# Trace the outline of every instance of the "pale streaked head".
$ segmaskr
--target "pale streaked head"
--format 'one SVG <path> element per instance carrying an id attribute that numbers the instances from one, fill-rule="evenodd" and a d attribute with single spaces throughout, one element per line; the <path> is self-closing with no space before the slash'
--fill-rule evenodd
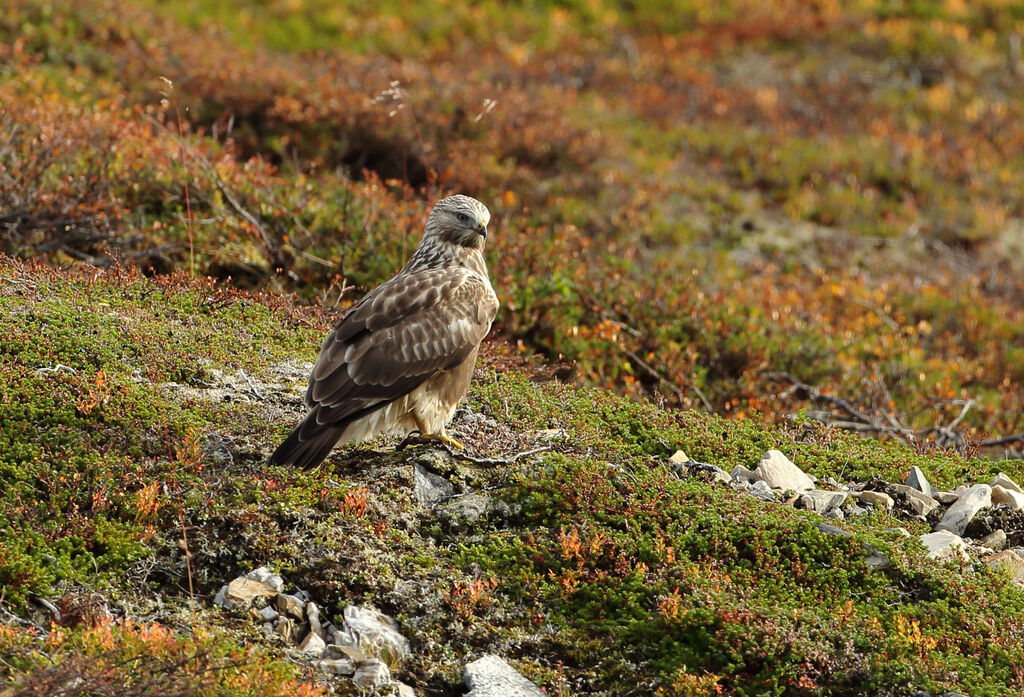
<path id="1" fill-rule="evenodd" d="M 487 227 L 490 221 L 490 213 L 485 205 L 472 197 L 461 195 L 453 195 L 438 201 L 430 213 L 426 224 L 424 242 L 429 238 L 434 238 L 447 243 L 469 248 L 482 249 L 487 233 Z"/>

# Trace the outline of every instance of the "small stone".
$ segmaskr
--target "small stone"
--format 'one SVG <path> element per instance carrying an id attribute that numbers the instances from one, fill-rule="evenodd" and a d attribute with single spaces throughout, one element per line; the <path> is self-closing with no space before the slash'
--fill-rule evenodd
<path id="1" fill-rule="evenodd" d="M 750 494 L 758 498 L 770 502 L 776 502 L 777 498 L 768 483 L 762 480 L 758 480 L 750 486 Z"/>
<path id="2" fill-rule="evenodd" d="M 265 622 L 262 627 L 264 638 L 269 641 L 273 637 L 274 633 L 274 624 L 271 622 Z"/>
<path id="3" fill-rule="evenodd" d="M 275 624 L 274 631 L 282 640 L 289 644 L 295 643 L 298 633 L 298 627 L 294 620 L 284 616 L 280 616 Z"/>
<path id="4" fill-rule="evenodd" d="M 892 484 L 891 488 L 905 497 L 909 506 L 919 515 L 926 517 L 931 511 L 938 507 L 938 501 L 915 488 L 908 485 Z"/>
<path id="5" fill-rule="evenodd" d="M 873 491 L 861 491 L 858 496 L 861 502 L 873 504 L 876 508 L 883 508 L 890 511 L 895 503 L 891 497 L 883 492 Z"/>
<path id="6" fill-rule="evenodd" d="M 931 486 L 922 470 L 916 466 L 911 466 L 910 472 L 906 481 L 906 485 L 929 497 L 933 496 Z"/>
<path id="7" fill-rule="evenodd" d="M 391 681 L 391 673 L 387 664 L 380 660 L 375 658 L 370 658 L 359 663 L 352 678 L 353 683 L 358 687 L 367 688 L 374 688 L 389 684 Z"/>
<path id="8" fill-rule="evenodd" d="M 992 505 L 1005 505 L 1013 511 L 1021 510 L 1024 506 L 1024 494 L 1012 489 L 1007 488 L 1000 484 L 992 485 L 991 501 Z"/>
<path id="9" fill-rule="evenodd" d="M 778 450 L 769 450 L 761 459 L 755 471 L 755 475 L 760 481 L 764 481 L 773 489 L 793 490 L 799 492 L 814 489 L 814 483 L 812 479 Z"/>
<path id="10" fill-rule="evenodd" d="M 530 434 L 535 440 L 544 441 L 550 441 L 563 439 L 566 435 L 566 430 L 559 428 L 550 428 L 535 431 Z"/>
<path id="11" fill-rule="evenodd" d="M 948 505 L 956 502 L 959 497 L 959 495 L 953 492 L 941 491 L 933 491 L 932 496 L 943 505 Z"/>
<path id="12" fill-rule="evenodd" d="M 259 618 L 267 622 L 273 622 L 279 617 L 279 613 L 271 606 L 267 605 L 256 612 Z"/>
<path id="13" fill-rule="evenodd" d="M 677 450 L 668 458 L 669 462 L 676 463 L 684 463 L 690 461 L 690 459 L 683 450 Z"/>
<path id="14" fill-rule="evenodd" d="M 465 697 L 544 697 L 545 693 L 519 673 L 500 657 L 493 655 L 486 655 L 481 658 L 466 665 L 463 672 L 463 681 L 470 690 Z"/>
<path id="15" fill-rule="evenodd" d="M 1019 493 L 1024 495 L 1024 490 L 1006 474 L 1002 472 L 1000 472 L 990 481 L 990 487 L 1001 486 L 1005 489 Z"/>
<path id="16" fill-rule="evenodd" d="M 279 612 L 300 620 L 304 618 L 305 602 L 295 595 L 283 594 L 277 594 L 274 600 L 276 608 Z"/>
<path id="17" fill-rule="evenodd" d="M 299 650 L 306 654 L 318 657 L 323 655 L 327 647 L 325 642 L 316 632 L 310 631 L 299 645 Z"/>
<path id="18" fill-rule="evenodd" d="M 402 682 L 396 682 L 397 692 L 397 697 L 416 697 L 415 690 L 410 686 Z"/>
<path id="19" fill-rule="evenodd" d="M 322 639 L 326 639 L 326 634 L 320 620 L 320 614 L 319 609 L 316 603 L 311 601 L 306 604 L 306 614 L 310 627 L 310 631 L 316 634 Z"/>
<path id="20" fill-rule="evenodd" d="M 321 671 L 328 674 L 339 675 L 352 675 L 356 669 L 354 662 L 347 658 L 333 658 L 331 659 L 322 659 L 316 662 L 316 667 Z"/>
<path id="21" fill-rule="evenodd" d="M 995 554 L 985 560 L 992 568 L 1003 569 L 1009 573 L 1012 582 L 1018 585 L 1024 585 L 1024 558 L 1012 551 L 1006 550 Z"/>
<path id="22" fill-rule="evenodd" d="M 868 514 L 870 512 L 868 510 L 862 507 L 856 505 L 852 505 L 846 508 L 848 516 L 854 517 Z"/>
<path id="23" fill-rule="evenodd" d="M 821 514 L 826 514 L 839 508 L 846 500 L 848 496 L 847 493 L 821 490 L 813 490 L 800 495 L 800 501 L 803 507 Z"/>
<path id="24" fill-rule="evenodd" d="M 213 602 L 227 609 L 234 609 L 248 606 L 256 598 L 273 596 L 277 592 L 267 583 L 244 577 L 237 577 L 219 591 Z"/>
<path id="25" fill-rule="evenodd" d="M 885 570 L 892 567 L 891 560 L 884 554 L 869 544 L 865 543 L 863 547 L 866 554 L 865 563 L 871 571 L 876 572 Z"/>
<path id="26" fill-rule="evenodd" d="M 841 508 L 836 508 L 829 511 L 822 515 L 826 518 L 832 519 L 841 520 L 845 519 L 845 514 Z"/>
<path id="27" fill-rule="evenodd" d="M 1007 537 L 1004 530 L 998 529 L 978 541 L 979 545 L 993 549 L 995 551 L 1001 551 L 1005 548 L 1007 541 Z"/>
<path id="28" fill-rule="evenodd" d="M 419 504 L 426 506 L 434 506 L 451 498 L 455 492 L 454 486 L 448 480 L 429 471 L 418 463 L 413 465 L 414 483 L 414 494 Z"/>
<path id="29" fill-rule="evenodd" d="M 742 465 L 736 465 L 731 472 L 731 480 L 751 483 L 757 480 L 754 472 L 748 468 Z"/>
<path id="30" fill-rule="evenodd" d="M 927 557 L 932 559 L 941 560 L 956 558 L 967 560 L 968 556 L 965 549 L 966 545 L 960 536 L 946 530 L 921 535 L 919 539 L 928 550 Z"/>
<path id="31" fill-rule="evenodd" d="M 377 656 L 386 654 L 395 660 L 388 660 L 393 664 L 405 660 L 411 653 L 411 647 L 407 638 L 402 635 L 395 620 L 375 610 L 350 605 L 344 609 L 343 614 L 346 627 L 357 636 L 357 645 L 366 653 Z"/>
<path id="32" fill-rule="evenodd" d="M 946 530 L 954 533 L 958 536 L 962 534 L 970 520 L 983 508 L 991 506 L 991 486 L 984 484 L 978 484 L 966 491 L 946 512 L 942 519 L 935 527 L 936 531 Z"/>

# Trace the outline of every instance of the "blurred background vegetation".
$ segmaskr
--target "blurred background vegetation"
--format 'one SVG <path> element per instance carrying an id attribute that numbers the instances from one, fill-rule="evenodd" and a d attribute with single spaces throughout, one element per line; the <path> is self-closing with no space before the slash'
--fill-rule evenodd
<path id="1" fill-rule="evenodd" d="M 456 190 L 484 199 L 495 215 L 488 260 L 503 303 L 496 340 L 558 362 L 560 377 L 733 417 L 763 414 L 778 421 L 803 408 L 818 419 L 846 421 L 867 433 L 973 449 L 980 440 L 1024 432 L 1024 58 L 1024 5 L 1001 0 L 712 2 L 429 2 L 112 0 L 9 0 L 0 18 L 0 248 L 6 254 L 58 264 L 134 264 L 152 274 L 183 270 L 253 288 L 287 291 L 332 310 L 344 307 L 399 266 L 415 245 L 431 200 Z M 815 390 L 847 400 L 851 409 L 815 397 Z M 1019 441 L 987 452 L 1019 455 Z"/>

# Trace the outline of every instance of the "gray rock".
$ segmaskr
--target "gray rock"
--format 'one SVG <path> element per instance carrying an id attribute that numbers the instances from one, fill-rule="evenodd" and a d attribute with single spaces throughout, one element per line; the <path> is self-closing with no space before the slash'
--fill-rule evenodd
<path id="1" fill-rule="evenodd" d="M 850 517 L 854 517 L 867 514 L 870 512 L 868 510 L 862 507 L 855 505 L 851 505 L 846 509 L 847 513 Z"/>
<path id="2" fill-rule="evenodd" d="M 749 490 L 750 494 L 760 499 L 773 503 L 777 501 L 777 497 L 768 483 L 762 480 L 758 480 L 751 485 Z"/>
<path id="3" fill-rule="evenodd" d="M 410 686 L 400 681 L 395 683 L 395 687 L 397 688 L 397 697 L 416 697 L 416 693 L 414 689 Z"/>
<path id="4" fill-rule="evenodd" d="M 925 517 L 939 505 L 938 501 L 915 488 L 908 485 L 892 484 L 892 489 L 902 494 L 906 497 L 908 505 L 918 514 Z"/>
<path id="5" fill-rule="evenodd" d="M 1024 506 L 1024 494 L 1012 489 L 1007 488 L 1000 484 L 992 485 L 991 501 L 992 505 L 1005 505 L 1013 511 L 1021 510 Z"/>
<path id="6" fill-rule="evenodd" d="M 316 662 L 316 667 L 321 671 L 328 674 L 339 675 L 351 675 L 355 673 L 356 668 L 354 662 L 347 658 L 333 658 L 329 659 L 322 659 Z"/>
<path id="7" fill-rule="evenodd" d="M 856 496 L 864 503 L 869 503 L 873 505 L 877 508 L 883 508 L 886 510 L 891 510 L 894 504 L 891 497 L 883 492 L 873 491 L 862 491 Z"/>
<path id="8" fill-rule="evenodd" d="M 687 460 L 683 462 L 673 463 L 673 469 L 679 476 L 697 477 L 711 483 L 729 484 L 732 480 L 731 476 L 720 467 L 713 465 L 699 462 L 692 460 Z"/>
<path id="9" fill-rule="evenodd" d="M 421 505 L 431 507 L 441 503 L 451 498 L 455 492 L 454 486 L 447 480 L 429 471 L 418 463 L 413 465 L 414 477 L 414 493 L 417 500 Z"/>
<path id="10" fill-rule="evenodd" d="M 812 479 L 778 450 L 769 450 L 760 460 L 754 474 L 759 481 L 764 481 L 773 489 L 791 490 L 799 492 L 814 489 L 814 483 Z"/>
<path id="11" fill-rule="evenodd" d="M 327 647 L 323 639 L 316 632 L 310 631 L 299 645 L 299 650 L 304 653 L 316 657 L 322 657 Z"/>
<path id="12" fill-rule="evenodd" d="M 273 622 L 279 617 L 279 613 L 271 606 L 268 605 L 256 611 L 259 618 L 266 622 Z"/>
<path id="13" fill-rule="evenodd" d="M 1005 489 L 1019 493 L 1024 495 L 1024 490 L 1006 474 L 1001 472 L 990 481 L 990 486 L 1001 486 Z"/>
<path id="14" fill-rule="evenodd" d="M 353 683 L 358 687 L 365 688 L 374 688 L 386 685 L 391 682 L 391 673 L 387 664 L 380 660 L 375 658 L 370 658 L 358 663 L 352 679 Z"/>
<path id="15" fill-rule="evenodd" d="M 960 495 L 954 492 L 940 491 L 933 491 L 932 496 L 943 505 L 949 505 L 956 502 Z"/>
<path id="16" fill-rule="evenodd" d="M 930 484 L 922 470 L 916 466 L 912 466 L 905 485 L 908 486 L 927 496 L 932 497 L 932 489 Z"/>
<path id="17" fill-rule="evenodd" d="M 845 519 L 845 515 L 842 508 L 835 508 L 823 514 L 825 518 L 840 520 Z"/>
<path id="18" fill-rule="evenodd" d="M 961 535 L 970 521 L 981 509 L 991 506 L 991 486 L 984 484 L 978 484 L 966 491 L 946 512 L 943 518 L 935 527 L 936 531 L 949 531 L 957 535 Z"/>
<path id="19" fill-rule="evenodd" d="M 521 675 L 500 657 L 493 655 L 487 655 L 466 665 L 463 672 L 463 680 L 469 691 L 465 697 L 544 697 L 545 693 L 530 681 Z"/>
<path id="20" fill-rule="evenodd" d="M 357 636 L 358 646 L 366 655 L 386 658 L 392 665 L 407 659 L 411 652 L 409 641 L 402 635 L 395 620 L 375 610 L 348 605 L 343 612 L 346 627 Z"/>
<path id="21" fill-rule="evenodd" d="M 990 548 L 995 551 L 1001 551 L 1005 548 L 1007 541 L 1007 537 L 1004 530 L 998 529 L 979 540 L 978 544 L 982 546 Z"/>
<path id="22" fill-rule="evenodd" d="M 735 481 L 741 481 L 751 483 L 756 480 L 756 476 L 754 472 L 748 468 L 742 465 L 736 465 L 731 472 L 731 478 Z"/>
<path id="23" fill-rule="evenodd" d="M 812 490 L 805 493 L 800 496 L 800 501 L 803 507 L 821 514 L 826 514 L 839 508 L 846 500 L 848 496 L 846 493 L 820 490 Z"/>
<path id="24" fill-rule="evenodd" d="M 919 539 L 928 550 L 927 557 L 932 559 L 941 560 L 953 558 L 967 559 L 966 546 L 962 538 L 958 535 L 946 530 L 921 535 Z"/>
<path id="25" fill-rule="evenodd" d="M 301 599 L 295 595 L 283 594 L 277 594 L 274 599 L 275 607 L 280 613 L 288 615 L 301 621 L 304 617 L 306 603 Z"/>

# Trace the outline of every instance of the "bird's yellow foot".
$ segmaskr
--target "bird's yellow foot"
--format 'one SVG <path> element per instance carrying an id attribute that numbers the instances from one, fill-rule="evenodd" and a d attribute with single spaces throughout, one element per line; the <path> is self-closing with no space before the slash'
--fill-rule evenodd
<path id="1" fill-rule="evenodd" d="M 446 434 L 425 434 L 420 436 L 423 440 L 440 442 L 452 448 L 460 450 L 466 449 L 462 443 Z"/>
<path id="2" fill-rule="evenodd" d="M 398 449 L 401 450 L 410 445 L 425 445 L 431 442 L 439 442 L 451 448 L 462 450 L 466 449 L 462 443 L 446 434 L 421 434 L 415 433 L 408 436 L 399 444 Z"/>

